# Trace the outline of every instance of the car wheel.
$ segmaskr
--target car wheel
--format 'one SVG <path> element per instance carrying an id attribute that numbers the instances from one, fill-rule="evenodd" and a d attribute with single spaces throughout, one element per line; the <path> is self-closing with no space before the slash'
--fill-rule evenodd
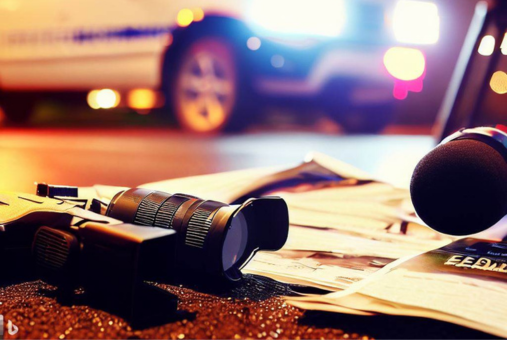
<path id="1" fill-rule="evenodd" d="M 342 111 L 336 109 L 329 112 L 329 116 L 343 128 L 347 133 L 354 134 L 374 134 L 379 133 L 391 122 L 394 115 L 394 105 L 390 104 L 384 104 L 377 106 L 368 106 L 362 107 L 346 108 Z"/>
<path id="2" fill-rule="evenodd" d="M 32 115 L 35 105 L 35 101 L 22 94 L 14 93 L 16 94 L 2 94 L 0 97 L 0 106 L 8 122 L 19 124 L 24 123 L 28 121 Z"/>
<path id="3" fill-rule="evenodd" d="M 170 90 L 171 106 L 178 122 L 186 130 L 198 133 L 215 133 L 224 130 L 237 130 L 246 124 L 240 115 L 239 107 L 241 103 L 240 92 L 240 75 L 238 71 L 237 62 L 232 45 L 225 40 L 217 37 L 205 37 L 195 40 L 182 52 L 173 72 L 172 86 Z"/>

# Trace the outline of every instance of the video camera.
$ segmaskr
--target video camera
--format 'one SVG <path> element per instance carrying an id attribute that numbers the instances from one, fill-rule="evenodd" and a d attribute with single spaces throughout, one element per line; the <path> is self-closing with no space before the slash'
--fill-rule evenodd
<path id="1" fill-rule="evenodd" d="M 252 198 L 240 205 L 230 205 L 183 194 L 172 194 L 146 189 L 136 188 L 118 192 L 110 202 L 90 201 L 78 198 L 78 188 L 50 186 L 39 183 L 36 195 L 0 192 L 0 250 L 9 263 L 6 273 L 27 278 L 36 277 L 56 286 L 62 297 L 72 297 L 76 288 L 81 288 L 100 307 L 122 316 L 134 323 L 142 323 L 145 319 L 169 315 L 176 310 L 176 297 L 148 282 L 183 282 L 198 285 L 222 285 L 241 280 L 241 270 L 258 250 L 279 250 L 286 241 L 288 232 L 288 209 L 283 199 L 276 197 Z"/>

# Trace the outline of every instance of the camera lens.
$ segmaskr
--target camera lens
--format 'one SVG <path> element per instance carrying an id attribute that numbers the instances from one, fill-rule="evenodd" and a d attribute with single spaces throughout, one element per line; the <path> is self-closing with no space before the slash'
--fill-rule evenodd
<path id="1" fill-rule="evenodd" d="M 223 267 L 225 271 L 229 270 L 243 255 L 246 249 L 248 238 L 248 226 L 244 214 L 240 211 L 234 216 L 230 225 L 228 229 L 223 246 L 222 253 L 222 259 Z"/>
<path id="2" fill-rule="evenodd" d="M 252 199 L 241 205 L 231 205 L 210 200 L 203 200 L 193 196 L 182 194 L 172 194 L 140 188 L 134 188 L 117 194 L 109 204 L 106 215 L 128 223 L 174 229 L 177 233 L 177 245 L 174 251 L 174 260 L 180 276 L 200 277 L 204 274 L 221 277 L 234 282 L 242 277 L 240 270 L 258 249 L 277 250 L 284 244 L 288 233 L 288 211 L 285 202 L 279 198 Z"/>

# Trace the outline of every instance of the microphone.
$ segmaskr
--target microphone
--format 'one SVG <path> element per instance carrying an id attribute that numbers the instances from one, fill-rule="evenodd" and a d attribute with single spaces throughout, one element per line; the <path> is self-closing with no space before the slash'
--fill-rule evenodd
<path id="1" fill-rule="evenodd" d="M 480 232 L 492 226 L 507 214 L 507 127 L 498 125 L 494 127 L 481 127 L 461 130 L 446 138 L 420 161 L 415 169 L 411 180 L 410 189 L 412 201 L 418 216 L 429 226 L 437 231 L 447 234 L 456 235 L 468 235 Z"/>

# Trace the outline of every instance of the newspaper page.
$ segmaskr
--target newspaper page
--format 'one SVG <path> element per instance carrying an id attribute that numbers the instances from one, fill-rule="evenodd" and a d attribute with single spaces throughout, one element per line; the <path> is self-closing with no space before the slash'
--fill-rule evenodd
<path id="1" fill-rule="evenodd" d="M 293 299 L 291 303 L 297 306 L 322 310 L 330 310 L 330 305 L 370 312 L 427 317 L 454 323 L 503 337 L 507 337 L 507 306 L 504 301 L 507 296 L 507 243 L 471 238 L 465 238 L 438 249 L 401 261 L 389 268 L 385 268 L 348 291 L 315 298 Z"/>

